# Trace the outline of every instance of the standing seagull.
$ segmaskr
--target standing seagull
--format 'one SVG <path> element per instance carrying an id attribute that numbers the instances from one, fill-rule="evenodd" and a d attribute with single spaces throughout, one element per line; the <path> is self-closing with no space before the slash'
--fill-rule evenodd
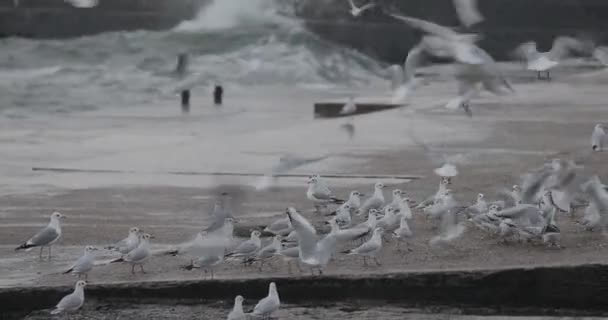
<path id="1" fill-rule="evenodd" d="M 354 249 L 342 252 L 351 255 L 359 255 L 363 257 L 364 265 L 367 265 L 367 258 L 373 258 L 376 264 L 379 266 L 381 265 L 377 258 L 378 253 L 382 250 L 382 236 L 384 229 L 379 227 L 375 229 L 373 234 L 371 238 L 360 246 Z"/>
<path id="2" fill-rule="evenodd" d="M 86 276 L 85 277 L 85 281 L 88 277 L 88 273 L 93 269 L 95 257 L 92 253 L 98 249 L 91 246 L 86 246 L 84 251 L 84 255 L 79 258 L 70 268 L 70 269 L 64 272 L 64 274 L 71 273 L 78 274 L 79 280 L 82 275 Z"/>
<path id="3" fill-rule="evenodd" d="M 364 12 L 376 6 L 376 3 L 372 2 L 366 4 L 360 7 L 356 6 L 353 0 L 348 0 L 349 2 L 350 8 L 350 12 L 354 17 L 358 17 Z"/>
<path id="4" fill-rule="evenodd" d="M 527 64 L 526 69 L 537 72 L 537 77 L 539 80 L 543 79 L 550 80 L 550 70 L 558 65 L 559 65 L 560 60 L 565 58 L 572 52 L 577 52 L 584 53 L 587 45 L 581 41 L 571 37 L 561 36 L 554 40 L 551 50 L 547 52 L 538 52 L 536 42 L 531 41 L 521 44 L 515 51 L 516 55 L 526 60 Z M 542 72 L 545 72 L 546 77 L 542 78 Z"/>
<path id="5" fill-rule="evenodd" d="M 60 219 L 65 218 L 62 214 L 58 212 L 53 212 L 51 215 L 49 224 L 30 239 L 15 249 L 15 251 L 25 249 L 27 250 L 36 247 L 40 247 L 40 252 L 39 256 L 42 260 L 42 252 L 44 247 L 48 247 L 48 255 L 49 261 L 51 258 L 51 246 L 61 237 L 62 233 Z"/>
<path id="6" fill-rule="evenodd" d="M 203 269 L 205 278 L 206 278 L 207 273 L 211 273 L 211 279 L 215 278 L 214 277 L 214 267 L 218 265 L 224 261 L 224 257 L 222 253 L 222 255 L 216 255 L 210 254 L 212 255 L 205 255 L 191 261 L 191 264 L 184 267 L 183 268 L 187 270 L 192 270 L 198 268 Z"/>
<path id="7" fill-rule="evenodd" d="M 330 203 L 335 203 L 339 204 L 344 202 L 344 201 L 334 197 L 330 189 L 324 184 L 320 181 L 318 176 L 311 176 L 308 181 L 309 186 L 306 193 L 308 199 L 314 202 L 316 211 L 319 212 L 321 207 L 326 207 Z"/>
<path id="8" fill-rule="evenodd" d="M 122 254 L 126 254 L 133 250 L 139 245 L 140 237 L 140 229 L 137 227 L 133 227 L 129 229 L 128 236 L 124 239 L 111 246 L 107 246 L 106 249 L 120 252 Z"/>
<path id="9" fill-rule="evenodd" d="M 253 312 L 251 314 L 256 317 L 270 318 L 271 314 L 278 310 L 280 306 L 280 301 L 275 282 L 271 282 L 269 286 L 269 291 L 268 296 L 259 301 L 254 308 Z"/>
<path id="10" fill-rule="evenodd" d="M 243 257 L 243 264 L 258 251 L 261 247 L 260 232 L 256 230 L 252 231 L 249 239 L 243 242 L 237 247 L 235 248 L 233 252 L 229 253 L 226 257 Z"/>
<path id="11" fill-rule="evenodd" d="M 228 315 L 227 320 L 246 320 L 246 315 L 243 311 L 243 307 L 242 304 L 244 300 L 244 299 L 241 295 L 237 295 L 234 301 L 234 305 L 232 310 Z"/>
<path id="12" fill-rule="evenodd" d="M 149 244 L 149 240 L 151 239 L 151 235 L 146 233 L 140 235 L 140 242 L 137 248 L 136 248 L 124 256 L 118 259 L 111 261 L 112 263 L 121 262 L 126 262 L 130 263 L 132 267 L 131 272 L 132 274 L 136 274 L 134 270 L 136 265 L 139 265 L 142 273 L 146 273 L 143 266 L 146 261 L 148 260 L 151 255 Z"/>
<path id="13" fill-rule="evenodd" d="M 592 150 L 597 151 L 602 151 L 606 149 L 606 145 L 608 144 L 608 136 L 605 131 L 605 128 L 603 124 L 596 124 L 593 131 L 591 138 L 591 140 Z"/>
<path id="14" fill-rule="evenodd" d="M 81 280 L 76 283 L 74 291 L 60 300 L 56 307 L 50 314 L 59 314 L 63 312 L 72 312 L 77 310 L 81 308 L 84 303 L 84 289 L 86 286 L 86 282 Z"/>
<path id="15" fill-rule="evenodd" d="M 379 209 L 383 207 L 385 202 L 383 191 L 382 191 L 385 187 L 384 183 L 378 182 L 374 186 L 374 192 L 372 196 L 366 200 L 363 204 L 359 209 L 357 215 L 361 215 L 366 214 L 372 209 Z"/>

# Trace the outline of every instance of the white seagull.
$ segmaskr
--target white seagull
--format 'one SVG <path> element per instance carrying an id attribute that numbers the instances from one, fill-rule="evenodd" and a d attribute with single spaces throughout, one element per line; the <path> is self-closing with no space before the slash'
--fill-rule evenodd
<path id="1" fill-rule="evenodd" d="M 382 250 L 382 235 L 385 230 L 379 227 L 375 229 L 373 234 L 371 238 L 360 246 L 354 249 L 342 252 L 351 255 L 358 255 L 363 257 L 364 265 L 367 265 L 367 257 L 374 259 L 375 263 L 379 266 L 381 265 L 377 258 L 378 253 Z"/>
<path id="2" fill-rule="evenodd" d="M 555 37 L 551 50 L 547 52 L 538 52 L 536 42 L 530 41 L 522 44 L 515 49 L 515 54 L 521 58 L 525 59 L 527 63 L 526 68 L 537 73 L 538 80 L 543 79 L 542 74 L 543 72 L 547 75 L 544 79 L 550 80 L 550 70 L 558 65 L 562 59 L 566 58 L 571 52 L 585 52 L 586 44 L 581 41 L 571 37 L 561 36 L 556 38 Z"/>
<path id="3" fill-rule="evenodd" d="M 84 295 L 84 289 L 86 286 L 86 282 L 81 280 L 76 282 L 75 288 L 73 292 L 63 297 L 57 305 L 55 309 L 51 311 L 51 314 L 59 314 L 65 312 L 72 312 L 76 311 L 81 308 L 84 303 L 85 296 Z"/>
<path id="4" fill-rule="evenodd" d="M 235 297 L 233 309 L 231 311 L 228 315 L 227 320 L 247 320 L 246 315 L 243 311 L 243 308 L 242 304 L 244 300 L 244 299 L 240 294 Z"/>
<path id="5" fill-rule="evenodd" d="M 150 258 L 151 254 L 149 243 L 149 240 L 152 238 L 150 234 L 144 233 L 140 235 L 140 241 L 138 247 L 129 252 L 129 253 L 118 259 L 111 261 L 112 263 L 121 262 L 126 262 L 132 265 L 131 273 L 135 274 L 134 268 L 138 264 L 142 273 L 146 273 L 143 266 L 146 261 Z"/>
<path id="6" fill-rule="evenodd" d="M 86 246 L 84 251 L 84 255 L 79 258 L 68 270 L 63 273 L 65 274 L 72 273 L 77 274 L 79 278 L 83 275 L 85 276 L 85 281 L 88 277 L 88 273 L 92 270 L 94 265 L 95 259 L 93 252 L 97 250 L 97 248 L 90 246 Z"/>
<path id="7" fill-rule="evenodd" d="M 129 229 L 128 236 L 124 239 L 111 246 L 107 246 L 106 249 L 116 251 L 122 254 L 126 254 L 134 249 L 139 245 L 140 237 L 140 229 L 137 227 L 133 227 Z"/>
<path id="8" fill-rule="evenodd" d="M 39 256 L 42 260 L 42 252 L 44 247 L 48 247 L 48 255 L 49 261 L 51 258 L 51 246 L 57 241 L 58 241 L 62 234 L 61 224 L 60 220 L 64 218 L 62 214 L 58 212 L 53 212 L 51 215 L 49 224 L 30 239 L 15 249 L 15 251 L 26 249 L 24 250 L 28 251 L 32 248 L 36 247 L 40 247 L 40 252 Z"/>
<path id="9" fill-rule="evenodd" d="M 361 215 L 366 214 L 372 209 L 380 209 L 384 206 L 385 200 L 383 192 L 385 185 L 381 182 L 377 182 L 374 186 L 374 191 L 373 195 L 369 198 L 365 200 L 365 201 L 359 209 L 357 215 Z"/>
<path id="10" fill-rule="evenodd" d="M 344 201 L 334 197 L 330 189 L 324 184 L 320 181 L 318 176 L 311 176 L 308 181 L 309 186 L 306 193 L 307 198 L 313 202 L 315 206 L 316 211 L 320 213 L 320 208 L 328 205 L 326 204 L 335 203 L 340 204 L 344 202 Z"/>
<path id="11" fill-rule="evenodd" d="M 603 124 L 596 124 L 592 133 L 591 140 L 591 142 L 592 150 L 597 151 L 605 151 L 608 146 L 608 135 L 606 134 L 605 127 Z"/>
<path id="12" fill-rule="evenodd" d="M 269 291 L 268 296 L 259 301 L 254 308 L 253 312 L 251 314 L 256 317 L 270 318 L 271 314 L 278 310 L 280 306 L 280 301 L 276 285 L 274 282 L 271 282 L 269 286 Z"/>
<path id="13" fill-rule="evenodd" d="M 351 15 L 355 17 L 359 17 L 362 13 L 376 6 L 376 3 L 372 2 L 366 4 L 360 7 L 356 6 L 353 0 L 348 0 L 350 7 L 350 11 Z"/>

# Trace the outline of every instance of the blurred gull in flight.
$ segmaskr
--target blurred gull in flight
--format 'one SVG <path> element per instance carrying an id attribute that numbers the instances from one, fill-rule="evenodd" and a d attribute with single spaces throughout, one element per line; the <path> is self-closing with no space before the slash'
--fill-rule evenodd
<path id="1" fill-rule="evenodd" d="M 66 2 L 77 8 L 92 8 L 97 6 L 98 4 L 98 0 L 63 0 Z"/>
<path id="2" fill-rule="evenodd" d="M 351 15 L 355 17 L 359 17 L 362 13 L 376 6 L 377 5 L 373 2 L 368 3 L 360 7 L 357 7 L 354 2 L 354 0 L 348 0 L 350 7 L 350 11 Z"/>
<path id="3" fill-rule="evenodd" d="M 53 212 L 51 215 L 49 224 L 30 239 L 15 249 L 15 251 L 26 249 L 24 250 L 28 251 L 32 248 L 36 247 L 40 247 L 40 252 L 39 256 L 42 260 L 42 252 L 44 247 L 48 247 L 48 255 L 49 261 L 51 258 L 51 246 L 61 237 L 62 233 L 60 218 L 61 219 L 65 217 L 59 212 Z"/>
<path id="4" fill-rule="evenodd" d="M 554 40 L 551 50 L 547 52 L 538 52 L 536 42 L 532 41 L 524 43 L 517 47 L 514 54 L 527 61 L 526 69 L 537 72 L 537 79 L 543 79 L 542 72 L 545 72 L 546 76 L 544 79 L 550 80 L 550 70 L 558 65 L 559 65 L 560 60 L 565 58 L 573 52 L 585 53 L 587 46 L 584 42 L 571 37 L 561 36 Z"/>

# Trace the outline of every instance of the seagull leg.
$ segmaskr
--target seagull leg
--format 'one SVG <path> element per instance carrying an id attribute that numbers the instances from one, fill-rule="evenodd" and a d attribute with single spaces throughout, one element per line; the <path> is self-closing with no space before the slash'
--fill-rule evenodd
<path id="1" fill-rule="evenodd" d="M 135 272 L 134 270 L 135 266 L 134 263 L 133 265 L 132 263 L 132 268 L 131 272 L 134 276 Z"/>
<path id="2" fill-rule="evenodd" d="M 541 75 L 541 71 L 537 71 L 537 79 L 540 80 L 542 79 Z"/>
<path id="3" fill-rule="evenodd" d="M 144 269 L 143 264 L 140 264 L 140 269 L 143 274 L 147 274 L 146 273 Z"/>
<path id="4" fill-rule="evenodd" d="M 377 259 L 375 256 L 374 258 L 373 258 L 377 266 L 381 266 L 381 264 Z"/>
<path id="5" fill-rule="evenodd" d="M 363 256 L 363 265 L 366 266 L 367 266 L 367 260 L 366 256 Z"/>
<path id="6" fill-rule="evenodd" d="M 40 249 L 39 258 L 40 260 L 44 259 L 42 257 L 43 250 L 43 248 L 41 245 Z"/>
<path id="7" fill-rule="evenodd" d="M 48 249 L 48 260 L 51 261 L 51 250 L 52 246 L 49 246 Z"/>
<path id="8" fill-rule="evenodd" d="M 550 82 L 551 80 L 550 71 L 548 70 L 546 71 L 547 77 L 546 79 Z"/>

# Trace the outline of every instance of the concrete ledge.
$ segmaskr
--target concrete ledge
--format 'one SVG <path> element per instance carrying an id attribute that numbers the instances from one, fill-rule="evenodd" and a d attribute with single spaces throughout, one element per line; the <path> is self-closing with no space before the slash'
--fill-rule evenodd
<path id="1" fill-rule="evenodd" d="M 596 264 L 576 266 L 519 268 L 497 270 L 396 273 L 360 276 L 335 276 L 262 279 L 248 279 L 193 281 L 176 281 L 90 285 L 86 291 L 87 297 L 93 300 L 123 300 L 135 303 L 147 300 L 166 301 L 186 299 L 193 300 L 229 300 L 239 293 L 245 296 L 259 296 L 265 294 L 269 281 L 277 282 L 282 300 L 289 303 L 317 301 L 330 302 L 356 299 L 385 301 L 405 305 L 444 306 L 480 308 L 499 311 L 514 309 L 541 310 L 552 309 L 556 314 L 561 310 L 578 310 L 597 314 L 608 313 L 608 266 Z M 0 289 L 0 300 L 4 312 L 16 313 L 52 307 L 64 295 L 72 290 L 72 283 L 65 287 L 31 287 Z"/>
<path id="2" fill-rule="evenodd" d="M 400 107 L 402 105 L 396 104 L 382 103 L 366 102 L 360 103 L 356 102 L 357 110 L 353 114 L 345 115 L 339 114 L 346 102 L 319 102 L 314 104 L 314 118 L 330 118 L 347 117 L 358 114 L 362 114 L 392 109 Z"/>

